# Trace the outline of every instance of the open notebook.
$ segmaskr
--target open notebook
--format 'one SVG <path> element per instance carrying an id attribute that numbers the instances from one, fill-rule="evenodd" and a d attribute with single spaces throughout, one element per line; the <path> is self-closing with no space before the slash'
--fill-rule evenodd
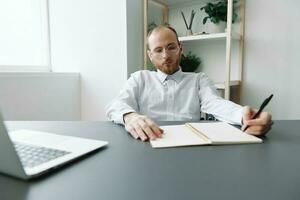
<path id="1" fill-rule="evenodd" d="M 158 138 L 150 141 L 153 148 L 160 148 L 181 146 L 202 145 L 211 145 L 234 144 L 257 143 L 261 143 L 262 139 L 256 137 L 243 132 L 240 130 L 224 122 L 211 122 L 209 123 L 187 123 L 183 125 L 160 126 L 164 131 L 162 138 Z"/>

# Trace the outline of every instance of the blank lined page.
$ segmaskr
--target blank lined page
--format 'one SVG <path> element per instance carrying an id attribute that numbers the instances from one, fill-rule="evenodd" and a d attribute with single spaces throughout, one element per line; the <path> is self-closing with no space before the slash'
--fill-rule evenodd
<path id="1" fill-rule="evenodd" d="M 187 127 L 184 125 L 178 125 L 174 126 L 161 126 L 161 127 L 164 131 L 162 138 L 158 138 L 154 140 L 151 140 L 150 142 L 153 148 L 161 148 L 170 147 L 181 146 L 200 145 L 204 145 L 209 143 L 204 140 L 200 138 L 202 137 L 197 136 L 197 134 L 193 132 Z"/>
<path id="2" fill-rule="evenodd" d="M 240 130 L 224 122 L 213 122 L 209 123 L 190 123 L 192 126 L 207 136 L 212 142 L 212 144 L 230 144 L 249 143 L 261 143 L 262 141 L 261 139 L 243 132 Z"/>

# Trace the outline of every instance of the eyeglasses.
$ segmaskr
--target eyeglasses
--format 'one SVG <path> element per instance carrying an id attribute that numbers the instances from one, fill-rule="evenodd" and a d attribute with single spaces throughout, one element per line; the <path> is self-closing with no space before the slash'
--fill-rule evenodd
<path id="1" fill-rule="evenodd" d="M 171 44 L 169 45 L 165 48 L 160 47 L 156 48 L 152 51 L 151 52 L 153 55 L 154 56 L 158 58 L 162 58 L 164 53 L 164 49 L 165 49 L 165 53 L 169 55 L 176 55 L 179 51 L 179 46 L 176 44 Z"/>

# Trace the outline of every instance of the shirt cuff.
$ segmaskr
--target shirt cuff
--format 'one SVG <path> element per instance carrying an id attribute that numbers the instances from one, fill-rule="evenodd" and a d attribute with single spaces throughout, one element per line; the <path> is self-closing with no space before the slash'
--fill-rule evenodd
<path id="1" fill-rule="evenodd" d="M 242 125 L 243 108 L 239 108 L 241 109 L 238 109 L 234 112 L 232 116 L 232 120 L 233 124 L 238 125 Z"/>
<path id="2" fill-rule="evenodd" d="M 237 125 L 243 125 L 241 124 L 242 120 L 243 108 L 244 107 L 238 106 L 238 108 L 231 108 L 231 112 L 226 115 L 226 117 L 218 116 L 215 115 L 215 116 L 218 120 L 223 121 L 230 124 Z"/>
<path id="3" fill-rule="evenodd" d="M 123 118 L 124 114 L 132 112 L 136 112 L 135 110 L 131 109 L 123 109 L 125 110 L 121 110 L 118 114 L 115 114 L 117 115 L 111 118 L 114 120 L 111 120 L 115 123 L 125 125 Z"/>

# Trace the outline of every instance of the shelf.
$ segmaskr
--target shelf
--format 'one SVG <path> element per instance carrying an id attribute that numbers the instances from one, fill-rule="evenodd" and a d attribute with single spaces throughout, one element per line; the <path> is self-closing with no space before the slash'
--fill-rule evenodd
<path id="1" fill-rule="evenodd" d="M 201 3 L 202 4 L 207 3 L 212 1 L 210 0 L 153 0 L 155 1 L 163 3 L 169 6 L 170 7 L 185 5 L 192 5 L 197 3 L 197 4 Z"/>
<path id="2" fill-rule="evenodd" d="M 223 39 L 225 40 L 227 36 L 227 35 L 226 31 L 225 33 L 219 33 L 205 34 L 195 35 L 179 37 L 179 41 L 182 42 L 186 42 L 198 40 L 208 40 L 219 39 Z M 240 35 L 237 33 L 232 33 L 232 38 L 234 39 L 238 39 L 236 40 L 240 39 Z"/>
<path id="3" fill-rule="evenodd" d="M 224 90 L 225 88 L 225 83 L 223 82 L 224 83 L 220 82 L 222 83 L 215 83 L 215 87 L 220 90 Z M 241 82 L 240 80 L 234 80 L 230 81 L 230 86 L 239 86 Z"/>

